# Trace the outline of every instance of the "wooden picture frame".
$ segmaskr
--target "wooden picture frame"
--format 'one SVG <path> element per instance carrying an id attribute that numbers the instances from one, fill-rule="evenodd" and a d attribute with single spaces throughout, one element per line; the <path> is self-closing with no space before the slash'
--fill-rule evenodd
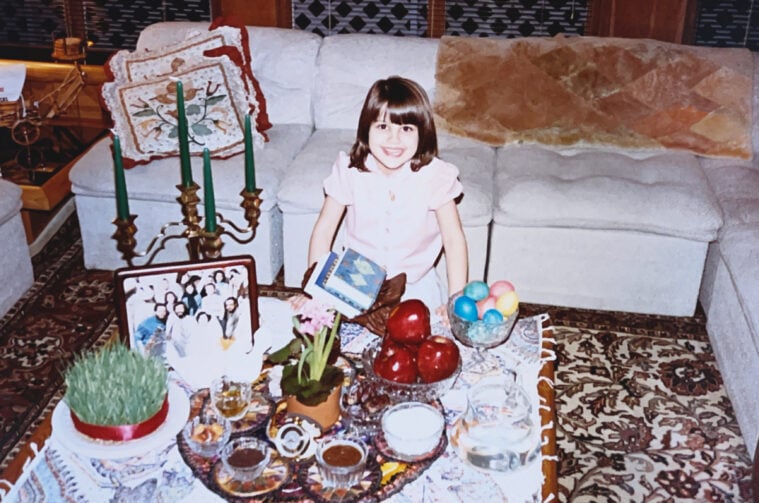
<path id="1" fill-rule="evenodd" d="M 210 357 L 209 351 L 250 351 L 254 334 L 259 327 L 258 296 L 254 259 L 250 256 L 237 256 L 217 260 L 198 262 L 180 262 L 118 269 L 114 273 L 115 297 L 117 301 L 120 338 L 131 348 L 145 354 L 155 355 L 164 359 L 172 366 L 170 357 L 184 358 L 196 353 L 198 357 Z"/>

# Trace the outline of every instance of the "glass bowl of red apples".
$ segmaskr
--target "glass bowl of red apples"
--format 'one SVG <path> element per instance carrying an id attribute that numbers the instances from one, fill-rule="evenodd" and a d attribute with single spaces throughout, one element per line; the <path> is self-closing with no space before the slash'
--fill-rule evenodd
<path id="1" fill-rule="evenodd" d="M 460 351 L 455 340 L 449 334 L 432 334 L 429 310 L 423 302 L 417 299 L 410 299 L 402 302 L 391 311 L 386 323 L 386 332 L 383 338 L 369 345 L 363 352 L 362 359 L 365 374 L 380 391 L 387 394 L 392 402 L 410 401 L 431 402 L 438 399 L 452 387 L 462 368 Z"/>

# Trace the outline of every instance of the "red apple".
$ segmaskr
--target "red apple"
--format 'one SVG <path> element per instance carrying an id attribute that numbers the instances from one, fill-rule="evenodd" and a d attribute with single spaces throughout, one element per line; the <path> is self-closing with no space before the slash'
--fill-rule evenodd
<path id="1" fill-rule="evenodd" d="M 409 299 L 399 303 L 391 312 L 386 323 L 386 335 L 392 340 L 399 343 L 411 345 L 419 345 L 430 336 L 431 331 L 430 324 L 430 312 L 428 307 L 419 299 Z"/>
<path id="2" fill-rule="evenodd" d="M 455 342 L 451 339 L 440 335 L 433 335 L 422 343 L 419 348 L 417 354 L 417 369 L 422 381 L 428 383 L 439 381 L 448 377 L 453 374 L 458 365 L 460 356 L 459 349 Z"/>
<path id="3" fill-rule="evenodd" d="M 402 345 L 386 339 L 377 355 L 373 364 L 374 372 L 379 376 L 388 380 L 400 383 L 415 383 L 417 376 L 417 367 L 414 354 L 409 349 Z"/>

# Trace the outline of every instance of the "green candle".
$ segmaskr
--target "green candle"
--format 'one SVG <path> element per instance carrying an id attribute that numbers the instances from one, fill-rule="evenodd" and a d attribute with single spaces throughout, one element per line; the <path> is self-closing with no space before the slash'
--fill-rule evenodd
<path id="1" fill-rule="evenodd" d="M 177 122 L 178 134 L 182 185 L 185 187 L 191 187 L 193 183 L 190 156 L 187 123 L 184 101 L 183 85 L 181 81 L 177 81 L 176 85 L 177 115 Z"/>
<path id="2" fill-rule="evenodd" d="M 125 220 L 129 218 L 129 210 L 124 170 L 122 160 L 122 156 L 119 136 L 115 135 L 113 137 L 114 167 L 115 175 L 115 187 L 117 210 L 117 215 L 118 219 Z"/>
<path id="3" fill-rule="evenodd" d="M 214 193 L 210 159 L 210 153 L 208 149 L 204 147 L 203 154 L 204 195 L 205 219 L 205 230 L 208 232 L 216 232 L 216 217 Z"/>
<path id="4" fill-rule="evenodd" d="M 245 115 L 245 190 L 248 192 L 252 192 L 256 190 L 254 153 L 251 129 L 251 120 L 249 115 Z"/>

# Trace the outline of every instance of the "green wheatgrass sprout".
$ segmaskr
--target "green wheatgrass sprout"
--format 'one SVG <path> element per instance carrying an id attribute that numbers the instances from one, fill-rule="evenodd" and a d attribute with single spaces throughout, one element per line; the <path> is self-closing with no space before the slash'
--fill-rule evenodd
<path id="1" fill-rule="evenodd" d="M 167 370 L 161 361 L 155 358 L 142 355 L 120 343 L 116 343 L 98 350 L 89 352 L 78 358 L 65 374 L 66 391 L 64 401 L 80 420 L 92 424 L 114 426 L 140 423 L 155 415 L 161 407 L 167 394 Z"/>

